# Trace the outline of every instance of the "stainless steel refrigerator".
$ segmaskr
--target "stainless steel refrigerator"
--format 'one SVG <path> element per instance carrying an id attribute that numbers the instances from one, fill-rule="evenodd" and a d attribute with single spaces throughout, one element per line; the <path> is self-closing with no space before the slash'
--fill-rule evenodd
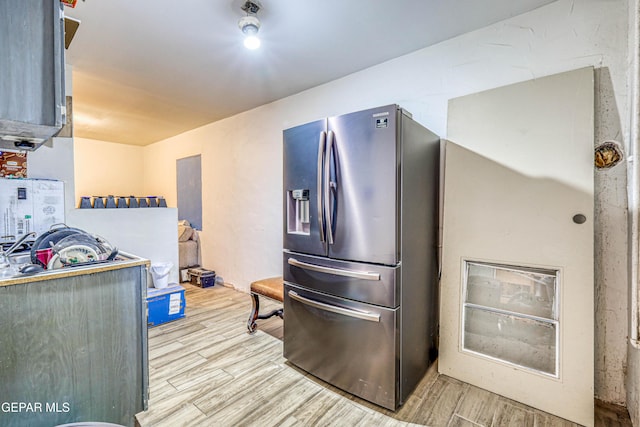
<path id="1" fill-rule="evenodd" d="M 396 410 L 405 401 L 435 357 L 437 341 L 437 234 L 440 138 L 414 121 L 408 113 L 395 104 L 382 107 L 325 119 L 288 129 L 283 132 L 284 170 L 284 356 L 293 364 L 336 387 L 386 408 Z"/>

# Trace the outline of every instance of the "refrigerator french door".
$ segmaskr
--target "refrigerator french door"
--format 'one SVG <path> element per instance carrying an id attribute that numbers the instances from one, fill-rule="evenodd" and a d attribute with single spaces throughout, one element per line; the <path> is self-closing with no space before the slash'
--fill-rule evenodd
<path id="1" fill-rule="evenodd" d="M 308 232 L 298 228 L 297 232 L 285 233 L 285 248 L 295 251 L 343 259 L 390 265 L 395 265 L 399 260 L 398 234 L 397 225 L 399 180 L 396 135 L 396 106 L 388 106 L 381 109 L 363 111 L 318 121 L 284 131 L 285 188 L 288 194 L 287 208 L 291 215 L 285 215 L 285 229 L 293 230 L 293 213 L 300 194 L 307 194 L 308 214 Z"/>
<path id="2" fill-rule="evenodd" d="M 285 300 L 284 355 L 289 361 L 316 376 L 351 393 L 390 409 L 397 409 L 422 377 L 435 353 L 437 333 L 436 251 L 439 161 L 439 137 L 411 119 L 410 115 L 395 104 L 316 121 L 283 131 L 284 193 L 284 259 Z"/>

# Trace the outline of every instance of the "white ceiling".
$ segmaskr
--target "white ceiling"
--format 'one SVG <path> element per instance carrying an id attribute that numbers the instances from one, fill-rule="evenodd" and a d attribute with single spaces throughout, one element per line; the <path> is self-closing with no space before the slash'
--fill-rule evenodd
<path id="1" fill-rule="evenodd" d="M 255 51 L 245 50 L 237 23 L 244 14 L 241 7 L 245 0 L 79 0 L 75 8 L 65 8 L 66 15 L 79 19 L 81 24 L 67 52 L 67 63 L 73 66 L 74 136 L 137 145 L 146 145 L 324 83 L 399 56 L 522 13 L 549 3 L 553 0 L 257 0 L 260 10 L 262 48 Z"/>

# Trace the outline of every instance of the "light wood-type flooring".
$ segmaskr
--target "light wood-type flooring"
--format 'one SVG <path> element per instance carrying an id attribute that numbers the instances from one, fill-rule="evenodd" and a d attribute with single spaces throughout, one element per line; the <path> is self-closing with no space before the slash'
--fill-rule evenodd
<path id="1" fill-rule="evenodd" d="M 150 400 L 148 410 L 136 416 L 141 427 L 210 426 L 408 426 L 423 425 L 435 427 L 446 426 L 576 426 L 569 422 L 438 373 L 434 364 L 404 405 L 394 413 L 347 394 L 311 376 L 288 363 L 282 356 L 282 320 L 276 317 L 258 322 L 258 331 L 252 335 L 247 334 L 246 323 L 251 305 L 249 295 L 221 286 L 203 289 L 185 283 L 187 305 L 185 318 L 149 329 Z M 596 412 L 596 426 L 631 426 L 625 410 L 598 404 Z M 277 307 L 275 303 L 261 299 L 262 313 Z"/>

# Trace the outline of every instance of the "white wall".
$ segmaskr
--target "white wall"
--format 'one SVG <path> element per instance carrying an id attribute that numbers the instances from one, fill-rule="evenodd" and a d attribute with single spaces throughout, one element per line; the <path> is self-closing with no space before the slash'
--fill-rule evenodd
<path id="1" fill-rule="evenodd" d="M 73 209 L 68 214 L 68 224 L 83 229 L 103 237 L 119 250 L 150 260 L 152 264 L 157 263 L 172 263 L 169 279 L 169 283 L 179 283 L 178 258 L 177 208 L 139 208 L 137 209 Z M 149 287 L 153 284 L 150 277 L 148 283 Z"/>
<path id="2" fill-rule="evenodd" d="M 144 151 L 142 147 L 74 137 L 75 174 L 78 178 L 75 185 L 76 205 L 81 196 L 114 195 L 128 196 L 132 195 L 145 196 L 144 179 Z"/>
<path id="3" fill-rule="evenodd" d="M 144 189 L 147 194 L 165 194 L 170 206 L 176 206 L 175 159 L 197 154 L 202 154 L 203 182 L 203 209 L 202 254 L 204 266 L 215 271 L 238 288 L 247 291 L 250 281 L 282 273 L 281 197 L 282 173 L 281 133 L 283 129 L 322 117 L 390 103 L 398 103 L 413 113 L 415 119 L 445 137 L 447 100 L 451 98 L 537 77 L 588 66 L 597 67 L 597 85 L 596 142 L 613 138 L 627 145 L 627 0 L 560 0 L 545 7 L 376 66 L 301 93 L 160 142 L 144 148 Z M 625 403 L 624 370 L 626 362 L 626 229 L 625 166 L 621 165 L 608 171 L 596 173 L 596 231 L 596 289 L 596 396 L 609 402 Z"/>

